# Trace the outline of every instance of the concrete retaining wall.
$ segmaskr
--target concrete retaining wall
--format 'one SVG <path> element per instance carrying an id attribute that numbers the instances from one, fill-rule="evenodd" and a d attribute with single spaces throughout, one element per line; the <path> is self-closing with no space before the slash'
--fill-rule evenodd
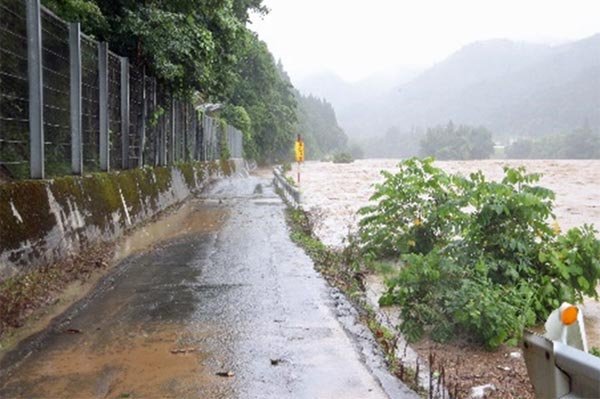
<path id="1" fill-rule="evenodd" d="M 122 235 L 126 230 L 147 220 L 161 211 L 186 199 L 192 192 L 200 189 L 211 180 L 245 170 L 243 160 L 225 162 L 194 163 L 162 168 L 144 168 L 111 173 L 100 173 L 82 177 L 67 177 L 42 181 L 22 181 L 0 185 L 0 280 L 43 265 L 51 264 L 94 243 L 114 240 Z"/>

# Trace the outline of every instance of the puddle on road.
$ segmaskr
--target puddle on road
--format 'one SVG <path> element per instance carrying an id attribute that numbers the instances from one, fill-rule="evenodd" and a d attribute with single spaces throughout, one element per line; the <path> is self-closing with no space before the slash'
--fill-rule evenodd
<path id="1" fill-rule="evenodd" d="M 122 238 L 115 251 L 115 255 L 111 263 L 115 265 L 130 255 L 142 252 L 152 248 L 156 245 L 171 239 L 190 234 L 214 231 L 218 230 L 226 220 L 229 214 L 229 210 L 217 202 L 204 201 L 199 199 L 193 199 L 172 212 L 161 216 L 145 225 L 135 229 L 126 236 Z M 91 290 L 102 277 L 106 275 L 107 270 L 98 270 L 92 274 L 86 282 L 76 281 L 68 285 L 52 305 L 39 310 L 22 328 L 4 337 L 0 342 L 0 360 L 21 341 L 45 328 L 57 316 L 62 313 Z"/>
<path id="2" fill-rule="evenodd" d="M 228 209 L 217 204 L 211 203 L 197 199 L 188 202 L 172 213 L 137 229 L 125 238 L 123 242 L 118 247 L 115 254 L 115 261 L 119 261 L 133 254 L 139 253 L 151 248 L 155 245 L 174 238 L 190 234 L 217 231 L 224 223 L 229 213 Z"/>
<path id="3" fill-rule="evenodd" d="M 88 337 L 83 335 L 72 336 L 77 340 L 81 340 L 80 345 L 70 345 L 65 349 L 46 353 L 42 359 L 31 359 L 9 381 L 0 394 L 6 394 L 10 397 L 88 397 L 93 398 L 144 397 L 194 397 L 211 386 L 217 386 L 222 394 L 228 390 L 227 381 L 215 375 L 214 370 L 206 370 L 203 361 L 212 354 L 200 353 L 198 343 L 207 337 L 208 331 L 191 333 L 178 325 L 162 325 L 151 328 L 133 328 L 137 332 L 125 331 L 110 333 L 111 346 L 97 345 L 98 333 L 93 333 Z"/>

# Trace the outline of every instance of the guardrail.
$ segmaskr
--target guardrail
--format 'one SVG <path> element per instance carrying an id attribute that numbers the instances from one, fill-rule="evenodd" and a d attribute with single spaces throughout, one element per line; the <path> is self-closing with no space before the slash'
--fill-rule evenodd
<path id="1" fill-rule="evenodd" d="M 551 340 L 531 332 L 524 332 L 523 351 L 529 377 L 534 389 L 537 398 L 600 398 L 600 358 L 559 342 Z"/>
<path id="2" fill-rule="evenodd" d="M 280 168 L 276 168 L 273 170 L 274 176 L 274 183 L 276 188 L 280 189 L 285 199 L 291 204 L 295 206 L 299 206 L 301 202 L 301 193 L 298 187 L 293 186 L 288 182 Z"/>

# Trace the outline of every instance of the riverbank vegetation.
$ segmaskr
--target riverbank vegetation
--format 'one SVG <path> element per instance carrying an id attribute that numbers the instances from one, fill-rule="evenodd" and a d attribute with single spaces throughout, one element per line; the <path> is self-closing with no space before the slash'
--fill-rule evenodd
<path id="1" fill-rule="evenodd" d="M 388 290 L 381 300 L 382 304 L 400 306 L 400 328 L 409 340 L 415 341 L 426 335 L 437 341 L 447 341 L 460 336 L 478 342 L 489 348 L 496 348 L 503 343 L 516 344 L 524 328 L 544 320 L 550 312 L 564 301 L 575 303 L 582 301 L 584 295 L 596 297 L 596 288 L 600 275 L 600 243 L 592 226 L 585 226 L 562 233 L 553 219 L 554 192 L 537 185 L 540 175 L 526 173 L 524 168 L 506 168 L 501 182 L 488 181 L 480 171 L 467 177 L 450 174 L 433 166 L 433 158 L 410 159 L 400 163 L 396 173 L 382 172 L 386 180 L 377 186 L 372 205 L 361 209 L 360 236 L 363 256 L 371 260 L 401 260 L 404 266 L 388 283 Z"/>

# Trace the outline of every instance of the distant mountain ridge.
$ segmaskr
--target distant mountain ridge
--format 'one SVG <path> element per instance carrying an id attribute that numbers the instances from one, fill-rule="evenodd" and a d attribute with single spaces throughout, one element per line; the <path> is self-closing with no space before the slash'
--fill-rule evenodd
<path id="1" fill-rule="evenodd" d="M 588 38 L 556 46 L 523 43 L 502 39 L 475 42 L 464 47 L 408 82 L 388 81 L 386 87 L 373 97 L 356 96 L 338 80 L 329 88 L 323 79 L 318 86 L 329 90 L 332 98 L 325 95 L 334 105 L 341 125 L 350 137 L 361 138 L 382 136 L 393 127 L 405 132 L 415 128 L 423 128 L 452 121 L 459 124 L 483 125 L 492 130 L 497 138 L 546 135 L 572 130 L 587 122 L 594 127 L 600 126 L 600 33 Z M 334 98 L 341 92 L 342 101 Z M 311 85 L 305 82 L 300 89 Z"/>

